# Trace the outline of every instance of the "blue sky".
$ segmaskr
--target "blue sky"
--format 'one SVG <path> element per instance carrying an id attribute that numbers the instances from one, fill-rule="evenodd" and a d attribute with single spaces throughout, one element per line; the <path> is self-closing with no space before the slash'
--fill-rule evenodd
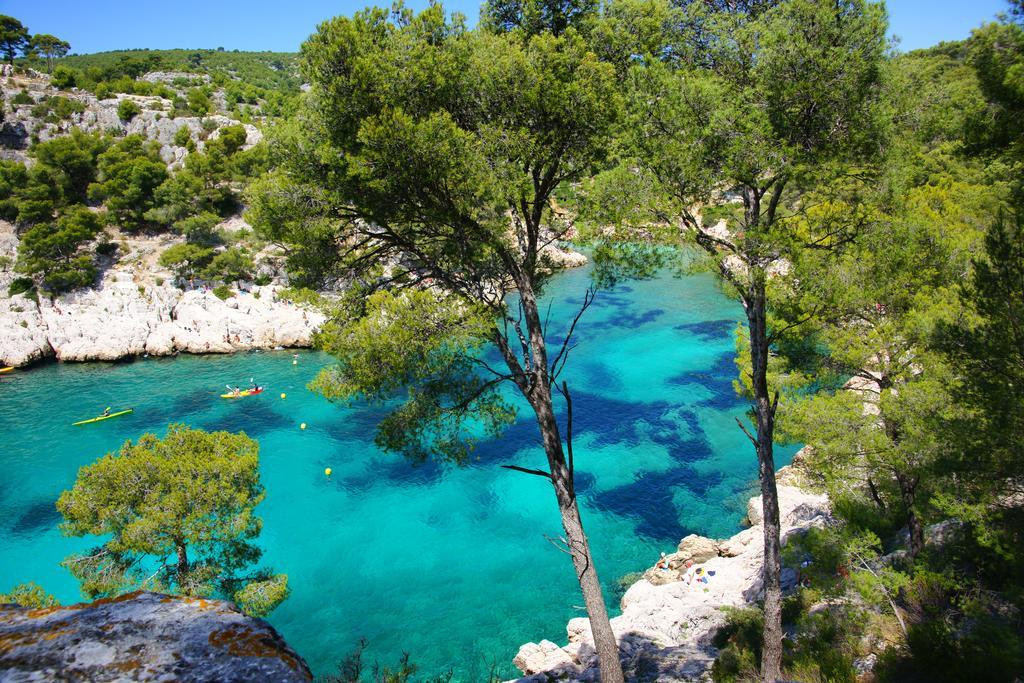
<path id="1" fill-rule="evenodd" d="M 338 14 L 349 14 L 366 5 L 369 0 L 293 0 L 289 2 L 271 2 L 267 0 L 176 0 L 172 3 L 149 0 L 89 0 L 0 0 L 0 13 L 16 16 L 33 32 L 54 34 L 70 42 L 74 52 L 83 53 L 126 48 L 217 48 L 252 50 L 295 51 L 320 21 Z M 901 37 L 900 49 L 907 50 L 933 45 L 941 41 L 968 37 L 970 30 L 1006 8 L 1005 0 L 888 0 L 892 33 Z M 446 8 L 463 12 L 474 22 L 480 12 L 477 0 L 448 0 Z M 416 8 L 426 6 L 426 0 L 409 0 L 407 4 Z M 385 0 L 377 0 L 378 4 L 390 4 Z"/>

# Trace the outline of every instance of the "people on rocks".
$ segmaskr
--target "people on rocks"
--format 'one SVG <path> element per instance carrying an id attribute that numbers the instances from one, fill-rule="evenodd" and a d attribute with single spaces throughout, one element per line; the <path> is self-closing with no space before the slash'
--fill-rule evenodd
<path id="1" fill-rule="evenodd" d="M 665 552 L 661 552 L 659 561 L 655 564 L 656 568 L 662 571 L 668 571 L 669 569 L 668 560 Z"/>

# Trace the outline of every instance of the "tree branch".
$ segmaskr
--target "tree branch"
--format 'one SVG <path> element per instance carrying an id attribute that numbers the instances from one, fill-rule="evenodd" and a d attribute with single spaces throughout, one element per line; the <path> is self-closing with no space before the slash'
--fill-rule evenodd
<path id="1" fill-rule="evenodd" d="M 550 480 L 551 478 L 551 474 L 545 471 L 520 467 L 515 465 L 501 465 L 502 468 L 508 469 L 520 472 L 544 477 Z"/>

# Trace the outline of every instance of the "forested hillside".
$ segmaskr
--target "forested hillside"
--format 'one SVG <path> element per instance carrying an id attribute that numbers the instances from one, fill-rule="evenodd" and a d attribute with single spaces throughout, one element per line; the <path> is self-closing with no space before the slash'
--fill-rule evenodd
<path id="1" fill-rule="evenodd" d="M 84 55 L 72 54 L 57 60 L 56 64 L 94 75 L 93 80 L 104 80 L 95 76 L 137 76 L 154 71 L 188 72 L 213 76 L 219 73 L 255 87 L 292 93 L 297 92 L 301 83 L 298 71 L 298 53 L 253 52 L 227 51 L 223 49 L 189 50 L 182 49 L 166 50 L 152 50 L 138 49 L 105 52 Z"/>

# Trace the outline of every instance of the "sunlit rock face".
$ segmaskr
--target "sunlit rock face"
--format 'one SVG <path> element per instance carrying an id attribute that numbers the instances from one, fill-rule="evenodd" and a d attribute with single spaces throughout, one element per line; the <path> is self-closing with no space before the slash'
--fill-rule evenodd
<path id="1" fill-rule="evenodd" d="M 55 680 L 102 681 L 218 681 L 224 683 L 248 681 L 305 682 L 313 679 L 307 664 L 266 621 L 244 615 L 230 602 L 136 592 L 116 598 L 63 607 L 36 609 L 8 605 L 0 606 L 0 680 L 6 683 Z"/>

